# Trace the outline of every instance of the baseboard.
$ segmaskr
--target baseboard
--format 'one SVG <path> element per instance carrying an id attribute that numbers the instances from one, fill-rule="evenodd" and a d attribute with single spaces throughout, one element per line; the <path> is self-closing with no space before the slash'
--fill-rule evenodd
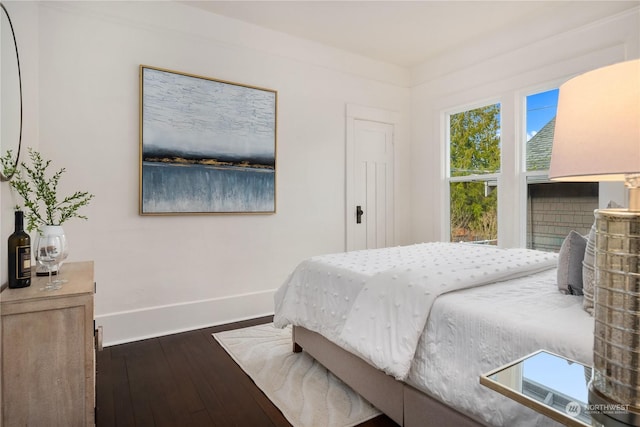
<path id="1" fill-rule="evenodd" d="M 96 326 L 103 326 L 103 346 L 109 346 L 176 333 L 265 316 L 272 315 L 274 311 L 274 298 L 275 290 L 261 292 L 161 306 L 95 316 Z"/>

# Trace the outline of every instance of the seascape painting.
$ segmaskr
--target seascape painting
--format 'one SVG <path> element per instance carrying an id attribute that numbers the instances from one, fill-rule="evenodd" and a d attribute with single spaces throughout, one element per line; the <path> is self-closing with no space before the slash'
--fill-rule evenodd
<path id="1" fill-rule="evenodd" d="M 140 159 L 140 214 L 239 213 L 275 213 L 276 163 L 276 131 L 277 95 L 275 91 L 216 80 L 145 66 L 140 66 Z"/>

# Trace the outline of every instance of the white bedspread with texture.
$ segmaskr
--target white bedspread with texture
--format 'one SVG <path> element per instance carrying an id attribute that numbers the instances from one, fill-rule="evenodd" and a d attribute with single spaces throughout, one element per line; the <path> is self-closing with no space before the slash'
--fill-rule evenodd
<path id="1" fill-rule="evenodd" d="M 300 264 L 276 294 L 276 326 L 283 327 L 292 320 L 287 317 L 298 310 L 301 299 L 312 304 L 319 302 L 315 289 L 308 290 L 309 284 L 322 287 L 322 293 L 330 289 L 341 299 L 322 308 L 341 315 L 332 321 L 336 343 L 365 359 L 373 365 L 399 380 L 404 380 L 408 374 L 418 341 L 423 331 L 433 303 L 440 294 L 526 275 L 554 267 L 558 261 L 556 255 L 527 249 L 501 249 L 491 246 L 434 242 L 393 249 L 354 252 L 313 258 Z M 344 283 L 353 279 L 347 272 L 359 269 L 363 278 L 351 285 L 349 295 L 342 295 Z M 329 264 L 325 278 L 312 276 L 318 263 Z M 344 265 L 332 265 L 339 258 Z M 360 264 L 365 256 L 370 261 Z M 342 307 L 338 312 L 337 305 L 341 302 Z"/>
<path id="2" fill-rule="evenodd" d="M 406 382 L 474 418 L 493 426 L 558 426 L 552 420 L 533 411 L 480 384 L 478 376 L 543 348 L 591 367 L 593 348 L 593 319 L 582 307 L 582 297 L 560 294 L 556 281 L 557 269 L 552 269 L 530 276 L 443 295 L 434 303 L 431 314 L 414 359 L 411 370 Z"/>
<path id="3" fill-rule="evenodd" d="M 276 293 L 274 324 L 279 327 L 294 324 L 315 331 L 367 360 L 373 365 L 489 425 L 517 425 L 517 421 L 537 419 L 546 424 L 546 419 L 488 389 L 479 386 L 479 374 L 543 348 L 590 364 L 593 320 L 583 311 L 578 297 L 559 294 L 555 281 L 557 254 L 519 249 L 505 250 L 489 246 L 443 243 L 428 244 L 326 255 L 311 258 L 301 263 Z"/>

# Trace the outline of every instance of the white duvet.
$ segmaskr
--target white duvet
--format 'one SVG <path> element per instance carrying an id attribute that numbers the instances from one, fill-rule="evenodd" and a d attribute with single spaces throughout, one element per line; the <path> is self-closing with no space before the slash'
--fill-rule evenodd
<path id="1" fill-rule="evenodd" d="M 454 291 L 518 277 L 555 267 L 558 258 L 554 254 L 524 249 L 501 249 L 491 246 L 434 242 L 406 247 L 368 251 L 360 251 L 312 258 L 300 264 L 276 294 L 276 314 L 274 322 L 278 327 L 310 321 L 316 322 L 311 327 L 395 378 L 403 381 L 407 377 L 416 348 L 434 302 L 439 295 Z"/>
<path id="2" fill-rule="evenodd" d="M 414 358 L 411 370 L 406 382 L 464 413 L 493 426 L 555 426 L 559 424 L 479 384 L 480 375 L 541 349 L 551 351 L 588 366 L 592 365 L 594 319 L 582 307 L 582 298 L 559 293 L 556 281 L 557 269 L 552 269 L 529 276 L 442 295 L 434 304 L 430 317 Z"/>

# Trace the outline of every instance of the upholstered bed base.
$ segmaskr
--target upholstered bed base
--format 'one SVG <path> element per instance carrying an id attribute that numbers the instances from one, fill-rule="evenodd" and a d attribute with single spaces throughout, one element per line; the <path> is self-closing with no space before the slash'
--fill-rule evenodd
<path id="1" fill-rule="evenodd" d="M 304 350 L 367 400 L 401 426 L 410 427 L 478 427 L 483 425 L 450 407 L 438 401 L 409 385 L 397 380 L 378 370 L 361 359 L 331 342 L 319 334 L 298 326 L 293 327 L 293 340 L 294 352 Z"/>

